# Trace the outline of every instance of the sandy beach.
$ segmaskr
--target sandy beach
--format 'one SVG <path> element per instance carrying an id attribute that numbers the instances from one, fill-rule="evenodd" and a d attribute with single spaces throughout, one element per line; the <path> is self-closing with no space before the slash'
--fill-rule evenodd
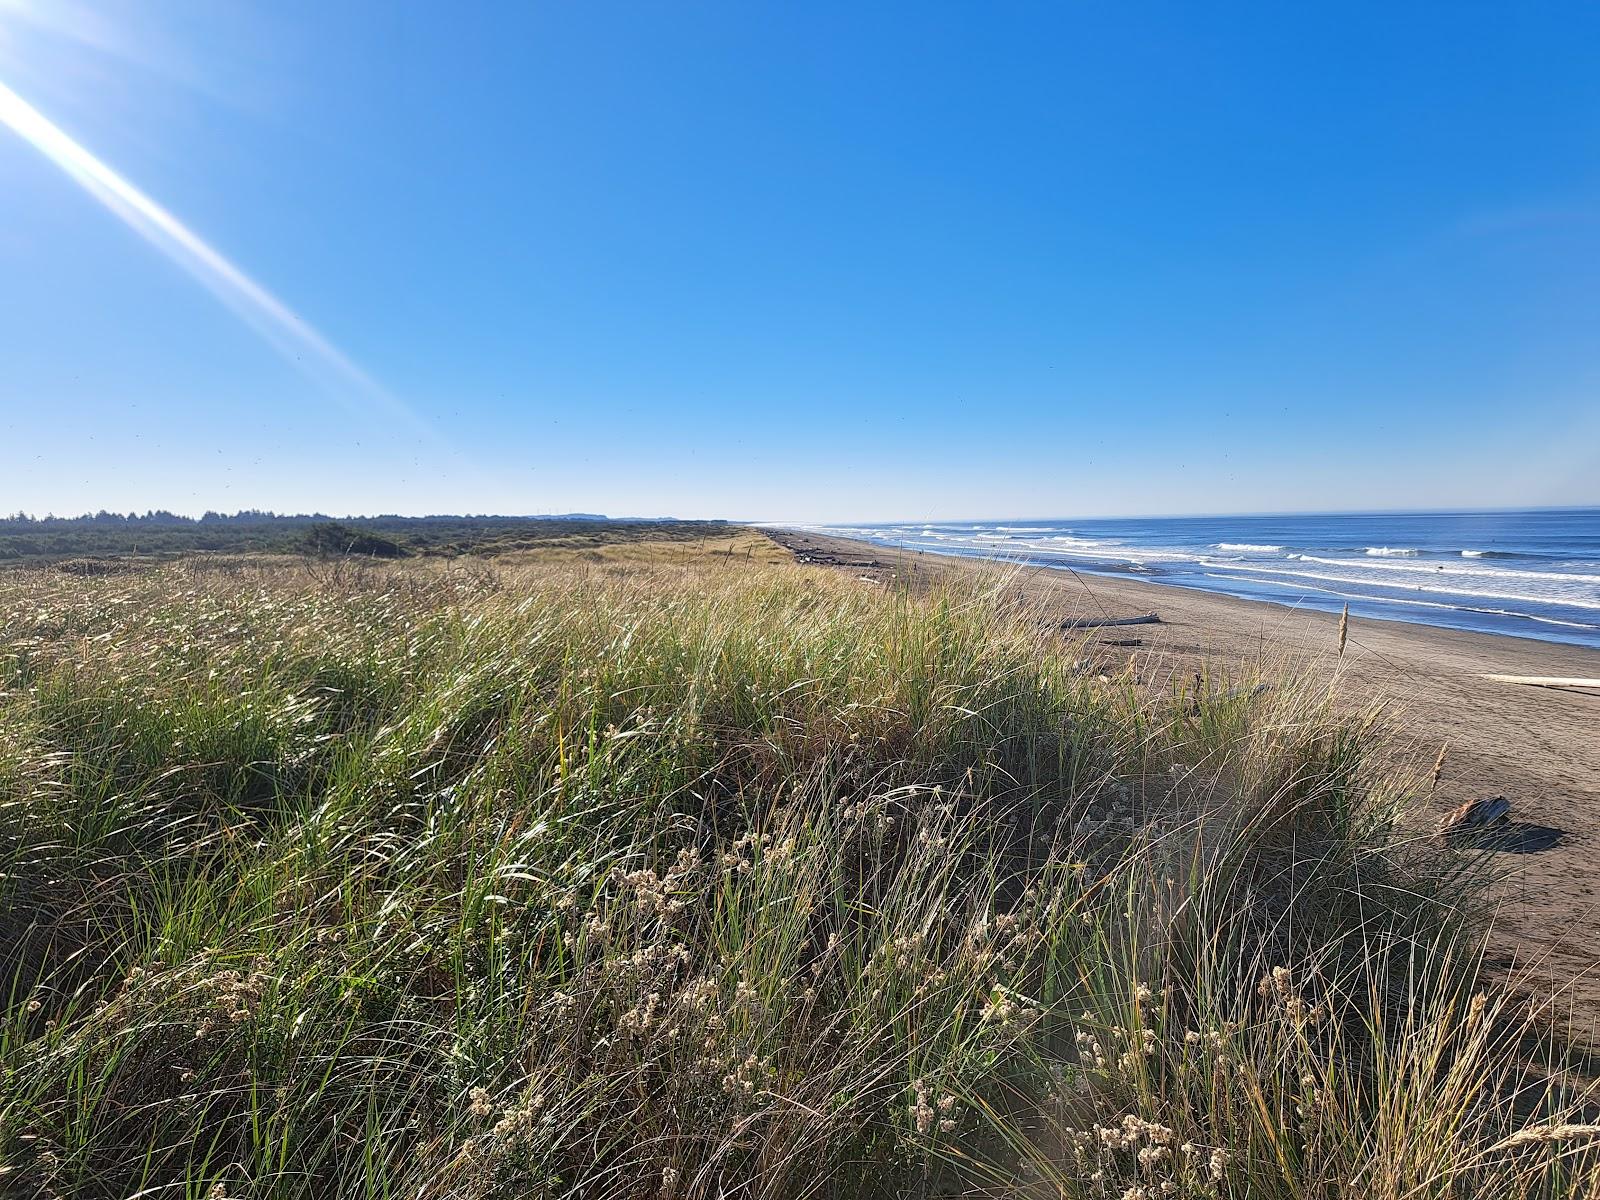
<path id="1" fill-rule="evenodd" d="M 1570 994 L 1576 1033 L 1600 1044 L 1600 693 L 1501 683 L 1484 675 L 1600 678 L 1600 650 L 1397 622 L 1351 618 L 1340 695 L 1353 707 L 1381 701 L 1419 758 L 1430 759 L 1447 745 L 1442 777 L 1428 804 L 1441 813 L 1465 801 L 1502 794 L 1510 800 L 1518 850 L 1495 853 L 1507 879 L 1493 936 L 1496 966 L 1534 968 Z M 1202 663 L 1217 670 L 1290 661 L 1330 673 L 1337 662 L 1338 616 L 1129 579 L 906 551 L 805 532 L 770 530 L 768 534 L 803 560 L 875 581 L 934 581 L 957 572 L 1002 572 L 1063 620 L 1159 614 L 1162 622 L 1083 633 L 1088 651 L 1119 665 L 1132 657 L 1136 670 L 1187 672 Z"/>

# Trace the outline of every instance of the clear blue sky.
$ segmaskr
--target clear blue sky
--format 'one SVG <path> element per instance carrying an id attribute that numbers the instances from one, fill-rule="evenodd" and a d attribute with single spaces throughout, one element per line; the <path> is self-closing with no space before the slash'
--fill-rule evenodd
<path id="1" fill-rule="evenodd" d="M 0 240 L 0 509 L 51 510 L 595 511 L 814 520 L 1600 503 L 1600 5 L 1482 4 L 407 3 L 402 0 L 0 0 Z M 116 188 L 127 185 L 178 223 L 179 235 Z M 306 323 L 266 313 L 255 284 Z"/>

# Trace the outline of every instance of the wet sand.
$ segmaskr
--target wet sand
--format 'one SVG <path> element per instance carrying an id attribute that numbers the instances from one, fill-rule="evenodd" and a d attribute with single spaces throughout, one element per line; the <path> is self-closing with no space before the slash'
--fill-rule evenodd
<path id="1" fill-rule="evenodd" d="M 1531 966 L 1570 997 L 1576 1035 L 1600 1046 L 1600 693 L 1491 682 L 1483 675 L 1600 678 L 1600 650 L 1404 623 L 1351 617 L 1340 694 L 1352 706 L 1381 701 L 1420 759 L 1431 762 L 1442 744 L 1448 746 L 1439 787 L 1428 802 L 1441 813 L 1467 800 L 1504 794 L 1512 803 L 1513 834 L 1495 854 L 1508 874 L 1492 946 L 1498 967 Z M 1119 618 L 1158 612 L 1162 623 L 1081 631 L 1089 651 L 1109 662 L 1147 663 L 1152 671 L 1189 672 L 1201 665 L 1217 670 L 1288 661 L 1331 672 L 1336 662 L 1339 616 L 1123 578 L 899 550 L 815 534 L 770 530 L 768 534 L 803 561 L 876 581 L 935 582 L 957 572 L 1001 572 L 1060 620 Z"/>

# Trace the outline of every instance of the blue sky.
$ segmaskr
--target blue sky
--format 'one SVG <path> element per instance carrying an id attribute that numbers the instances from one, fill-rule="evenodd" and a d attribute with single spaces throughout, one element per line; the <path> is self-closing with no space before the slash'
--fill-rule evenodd
<path id="1" fill-rule="evenodd" d="M 1600 7 L 1592 4 L 622 4 L 0 0 L 0 104 L 13 128 L 0 124 L 0 510 L 51 510 L 596 511 L 803 521 L 1600 503 Z M 73 175 L 40 118 L 239 272 L 228 277 L 111 184 Z M 244 279 L 305 323 L 266 315 Z"/>

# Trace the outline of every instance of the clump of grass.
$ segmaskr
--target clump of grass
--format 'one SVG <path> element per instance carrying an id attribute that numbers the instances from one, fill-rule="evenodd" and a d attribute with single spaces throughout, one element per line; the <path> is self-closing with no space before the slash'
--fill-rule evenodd
<path id="1" fill-rule="evenodd" d="M 1285 1196 L 1579 1195 L 1594 1182 L 1581 1101 L 1564 1078 L 1540 1076 L 1529 1014 L 1481 976 L 1475 883 L 1458 859 L 1406 839 L 1407 781 L 1373 765 L 1374 723 L 1335 714 L 1324 688 L 1208 686 L 1180 693 L 1092 677 L 1001 588 L 906 596 L 749 555 L 485 566 L 228 564 L 87 579 L 19 572 L 0 588 L 0 1187 L 35 1196 Z"/>

